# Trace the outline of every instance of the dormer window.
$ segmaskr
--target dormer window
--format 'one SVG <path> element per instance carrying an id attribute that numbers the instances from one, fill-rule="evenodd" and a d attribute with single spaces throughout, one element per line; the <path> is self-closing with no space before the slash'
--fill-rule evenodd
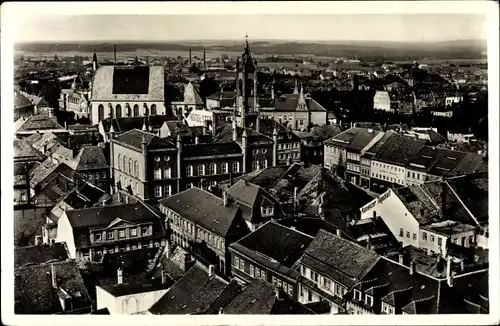
<path id="1" fill-rule="evenodd" d="M 107 239 L 110 240 L 114 239 L 114 233 L 112 232 L 108 232 L 107 235 Z"/>
<path id="2" fill-rule="evenodd" d="M 266 207 L 261 207 L 261 213 L 263 217 L 268 216 L 272 216 L 274 213 L 274 208 L 271 206 L 264 206 Z"/>
<path id="3" fill-rule="evenodd" d="M 99 233 L 95 233 L 95 238 L 94 236 L 96 242 L 97 241 L 101 241 L 102 237 L 101 239 L 101 234 Z"/>
<path id="4" fill-rule="evenodd" d="M 365 303 L 370 306 L 373 306 L 373 297 L 369 295 L 366 295 L 365 298 Z"/>
<path id="5" fill-rule="evenodd" d="M 355 289 L 354 292 L 354 298 L 359 301 L 363 300 L 362 299 L 361 293 L 360 291 Z"/>

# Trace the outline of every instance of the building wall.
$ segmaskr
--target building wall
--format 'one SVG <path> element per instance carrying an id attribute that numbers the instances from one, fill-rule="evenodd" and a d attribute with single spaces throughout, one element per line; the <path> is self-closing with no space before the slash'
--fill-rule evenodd
<path id="1" fill-rule="evenodd" d="M 157 115 L 166 115 L 167 111 L 164 102 L 158 102 L 154 101 L 148 102 L 138 102 L 116 101 L 91 101 L 90 107 L 91 113 L 91 122 L 94 126 L 99 123 L 99 121 L 110 117 L 110 111 L 109 104 L 111 104 L 115 115 L 116 113 L 116 106 L 120 104 L 122 112 L 122 117 L 127 117 L 126 103 L 130 106 L 131 115 L 130 116 L 134 117 L 134 106 L 138 104 L 139 110 L 139 116 L 145 116 L 145 111 L 144 104 L 146 104 L 151 115 L 151 108 L 153 104 L 157 106 L 156 107 Z M 103 105 L 104 109 L 104 116 L 99 120 L 99 105 Z"/>
<path id="2" fill-rule="evenodd" d="M 420 229 L 419 240 L 419 247 L 428 250 L 426 251 L 430 254 L 434 253 L 441 254 L 444 256 L 446 255 L 446 242 L 449 236 L 442 235 L 425 229 Z"/>
<path id="3" fill-rule="evenodd" d="M 403 246 L 413 245 L 411 246 L 419 247 L 419 225 L 417 221 L 394 193 L 391 189 L 390 189 L 360 209 L 361 213 L 361 219 L 374 217 L 374 211 L 378 217 L 380 216 L 391 232 L 399 242 L 401 242 Z M 403 232 L 401 236 L 401 231 Z"/>
<path id="4" fill-rule="evenodd" d="M 423 184 L 426 180 L 427 176 L 426 172 L 415 169 L 413 169 L 410 167 L 406 167 L 405 178 L 405 184 L 406 186 L 419 185 Z"/>
<path id="5" fill-rule="evenodd" d="M 107 307 L 111 315 L 112 314 L 117 314 L 130 315 L 135 314 L 149 310 L 153 304 L 155 304 L 164 294 L 168 292 L 168 289 L 134 294 L 124 296 L 116 297 L 113 296 L 98 286 L 96 287 L 97 301 L 97 309 L 102 309 Z"/>
<path id="6" fill-rule="evenodd" d="M 71 226 L 65 212 L 58 221 L 56 242 L 66 242 L 68 250 L 68 254 L 70 258 L 76 258 L 76 249 L 74 241 L 73 230 L 72 226 Z"/>
<path id="7" fill-rule="evenodd" d="M 324 145 L 325 149 L 324 150 L 324 166 L 328 168 L 331 167 L 335 167 L 339 165 L 345 166 L 346 165 L 347 153 L 345 149 L 343 148 L 330 145 Z"/>
<path id="8" fill-rule="evenodd" d="M 374 103 L 374 109 L 378 110 L 382 110 L 386 111 L 391 112 L 394 111 L 391 109 L 389 93 L 387 92 L 377 91 L 375 94 L 373 99 Z"/>
<path id="9" fill-rule="evenodd" d="M 390 164 L 382 162 L 372 159 L 370 171 L 372 179 L 376 179 L 388 182 L 395 183 L 399 185 L 405 185 L 405 167 L 397 166 L 399 165 Z"/>
<path id="10" fill-rule="evenodd" d="M 112 148 L 111 152 L 113 155 L 113 162 L 115 163 L 113 167 L 114 178 L 115 182 L 121 181 L 122 188 L 126 188 L 130 183 L 134 192 L 142 198 L 148 198 L 148 193 L 144 183 L 145 181 L 142 176 L 147 172 L 143 162 L 143 157 L 142 152 L 129 148 L 113 141 L 109 144 Z M 135 162 L 137 161 L 139 169 L 138 174 L 135 173 Z M 129 159 L 132 159 L 132 171 L 129 171 Z M 126 167 L 123 166 L 123 162 L 124 156 L 126 159 Z"/>
<path id="11" fill-rule="evenodd" d="M 325 111 L 323 112 L 320 111 L 316 112 L 311 112 L 310 121 L 310 123 L 318 125 L 325 125 L 327 120 L 327 112 Z"/>

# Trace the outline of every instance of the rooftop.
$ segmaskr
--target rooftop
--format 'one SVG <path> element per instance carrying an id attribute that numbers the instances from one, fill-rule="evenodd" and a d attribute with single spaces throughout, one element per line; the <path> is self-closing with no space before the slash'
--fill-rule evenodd
<path id="1" fill-rule="evenodd" d="M 379 258 L 376 253 L 350 241 L 323 230 L 320 230 L 305 252 L 301 260 L 306 265 L 311 267 L 321 273 L 330 277 L 335 280 L 340 282 L 349 287 L 353 285 L 360 280 L 369 271 Z M 343 255 L 331 255 L 337 252 Z"/>
<path id="2" fill-rule="evenodd" d="M 340 147 L 359 152 L 369 144 L 381 131 L 366 128 L 353 127 L 349 129 L 340 133 L 335 136 L 324 142 L 325 145 L 330 145 Z"/>
<path id="3" fill-rule="evenodd" d="M 112 284 L 99 286 L 104 290 L 115 297 L 127 296 L 130 295 L 156 291 L 165 290 L 169 289 L 174 282 L 170 280 L 165 283 L 158 283 L 160 282 L 152 283 L 130 283 Z"/>
<path id="4" fill-rule="evenodd" d="M 93 170 L 98 170 L 107 169 L 108 165 L 104 151 L 103 147 L 97 146 L 84 146 L 80 151 L 74 159 L 74 167 L 76 171 Z"/>
<path id="5" fill-rule="evenodd" d="M 59 124 L 53 119 L 47 116 L 43 115 L 33 115 L 28 117 L 24 123 L 15 131 L 18 132 L 25 132 L 42 130 L 65 130 L 64 127 Z"/>
<path id="6" fill-rule="evenodd" d="M 133 147 L 137 150 L 142 151 L 142 142 L 144 138 L 146 142 L 148 149 L 156 149 L 177 148 L 174 144 L 155 135 L 154 134 L 136 129 L 134 129 L 116 136 L 115 140 Z"/>
<path id="7" fill-rule="evenodd" d="M 68 258 L 68 254 L 66 244 L 58 242 L 53 244 L 44 244 L 32 246 L 22 247 L 15 247 L 14 252 L 14 264 L 15 268 L 23 267 L 31 265 L 35 265 L 52 261 L 64 261 Z"/>
<path id="8" fill-rule="evenodd" d="M 237 215 L 239 210 L 238 206 L 230 204 L 225 207 L 222 199 L 206 191 L 196 187 L 193 187 L 167 198 L 161 199 L 159 204 L 171 209 L 182 216 L 223 237 L 228 233 Z"/>

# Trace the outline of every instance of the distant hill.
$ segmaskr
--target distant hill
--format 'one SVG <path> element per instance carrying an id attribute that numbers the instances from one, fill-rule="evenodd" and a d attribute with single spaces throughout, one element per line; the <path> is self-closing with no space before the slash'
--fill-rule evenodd
<path id="1" fill-rule="evenodd" d="M 276 55 L 303 54 L 334 57 L 353 57 L 357 55 L 358 59 L 367 61 L 383 59 L 393 59 L 416 60 L 424 58 L 447 59 L 485 59 L 486 41 L 480 40 L 458 40 L 454 41 L 416 43 L 412 42 L 346 41 L 260 41 L 250 42 L 250 46 L 253 53 L 258 54 Z M 113 44 L 118 44 L 119 51 L 130 52 L 139 50 L 172 51 L 186 51 L 190 48 L 194 51 L 211 50 L 225 52 L 241 52 L 244 46 L 242 41 L 214 41 L 158 42 L 95 42 L 79 43 L 61 42 L 57 44 L 53 43 L 20 43 L 15 45 L 15 51 L 39 52 L 45 53 L 77 51 L 86 52 L 113 52 Z"/>

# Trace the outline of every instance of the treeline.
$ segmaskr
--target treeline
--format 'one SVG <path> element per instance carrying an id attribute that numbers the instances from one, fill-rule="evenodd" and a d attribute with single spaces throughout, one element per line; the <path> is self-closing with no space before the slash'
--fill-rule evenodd
<path id="1" fill-rule="evenodd" d="M 278 55 L 301 54 L 330 57 L 340 57 L 357 58 L 362 61 L 398 60 L 396 61 L 419 60 L 424 58 L 447 59 L 480 59 L 485 58 L 483 53 L 484 49 L 475 43 L 444 46 L 432 46 L 420 45 L 396 46 L 392 43 L 385 45 L 369 46 L 362 43 L 356 44 L 301 43 L 297 42 L 279 43 L 274 44 L 261 42 L 250 43 L 251 51 L 256 54 Z M 190 48 L 194 51 L 213 50 L 231 52 L 239 52 L 243 51 L 244 44 L 228 45 L 195 45 L 172 43 L 158 43 L 117 43 L 117 50 L 129 52 L 143 50 L 166 51 L 185 51 L 186 55 Z M 43 43 L 15 44 L 15 49 L 19 51 L 38 52 L 66 52 L 70 51 L 93 52 L 113 52 L 113 43 L 88 43 L 84 44 L 72 43 L 61 43 L 57 44 Z"/>

